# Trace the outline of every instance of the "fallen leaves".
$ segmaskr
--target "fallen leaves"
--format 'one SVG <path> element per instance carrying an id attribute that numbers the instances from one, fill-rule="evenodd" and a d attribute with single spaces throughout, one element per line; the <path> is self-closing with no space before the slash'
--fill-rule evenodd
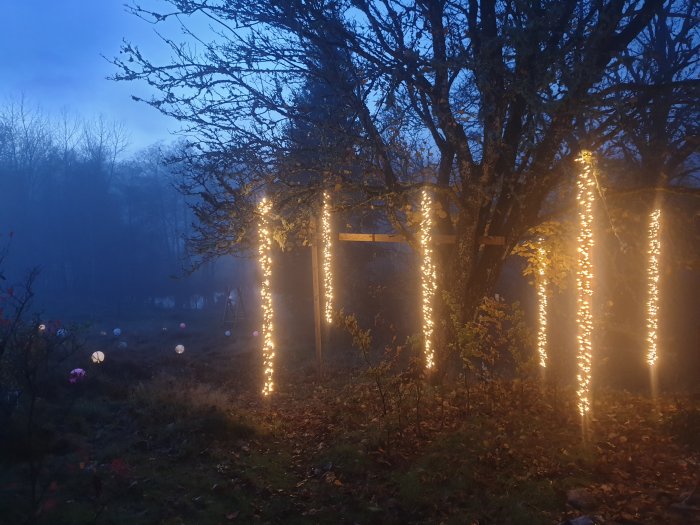
<path id="1" fill-rule="evenodd" d="M 422 385 L 421 398 L 392 399 L 384 416 L 375 385 L 359 374 L 319 384 L 289 379 L 272 400 L 261 401 L 257 389 L 239 391 L 224 408 L 229 417 L 252 424 L 255 430 L 231 437 L 226 431 L 201 434 L 183 417 L 171 428 L 158 422 L 117 435 L 124 440 L 122 451 L 115 431 L 102 424 L 100 442 L 113 441 L 114 453 L 97 461 L 88 454 L 74 457 L 72 476 L 84 476 L 90 497 L 107 499 L 119 491 L 125 495 L 120 505 L 168 500 L 169 516 L 184 517 L 186 522 L 284 522 L 291 516 L 305 516 L 310 523 L 336 523 L 340 515 L 347 523 L 512 523 L 518 515 L 524 523 L 587 523 L 632 523 L 682 525 L 700 522 L 699 502 L 691 496 L 700 472 L 698 456 L 675 440 L 667 425 L 674 406 L 661 400 L 657 407 L 645 398 L 617 392 L 599 395 L 593 408 L 596 414 L 583 440 L 572 393 L 558 391 L 556 396 L 534 384 L 472 386 L 469 394 L 459 386 Z M 90 476 L 101 475 L 100 491 L 90 490 Z M 130 424 L 128 419 L 113 428 Z M 57 493 L 63 495 L 63 480 Z"/>
<path id="2" fill-rule="evenodd" d="M 472 516 L 472 522 L 502 520 L 504 510 L 478 509 L 486 505 L 525 505 L 532 516 L 553 521 L 575 517 L 577 512 L 593 511 L 604 519 L 625 522 L 685 524 L 671 505 L 679 500 L 683 487 L 693 486 L 695 472 L 688 467 L 687 453 L 670 439 L 648 400 L 620 394 L 598 399 L 588 441 L 582 441 L 577 418 L 570 413 L 574 400 L 554 399 L 530 386 L 499 389 L 496 405 L 486 398 L 492 393 L 471 391 L 472 417 L 465 417 L 463 404 L 466 395 L 457 388 L 443 396 L 436 390 L 428 391 L 418 412 L 414 406 L 399 417 L 395 410 L 382 416 L 371 385 L 354 379 L 345 383 L 335 383 L 301 392 L 290 383 L 286 394 L 277 399 L 273 417 L 266 417 L 291 454 L 290 473 L 298 477 L 287 497 L 306 502 L 303 514 L 320 519 L 330 511 L 318 503 L 351 506 L 371 495 L 373 504 L 363 508 L 384 509 L 391 500 L 416 520 L 447 520 L 451 515 Z M 398 482 L 412 475 L 424 488 L 423 499 L 438 498 L 424 507 L 419 501 L 406 499 Z M 577 487 L 587 495 L 585 502 L 578 498 L 575 511 L 565 509 L 565 499 L 546 504 L 559 491 Z M 339 447 L 347 447 L 347 453 L 363 463 L 364 472 L 351 464 L 347 458 L 326 465 L 318 459 L 333 457 Z M 523 490 L 533 487 L 548 487 L 538 503 L 530 504 Z M 266 419 L 265 407 L 248 399 L 253 418 Z M 570 487 L 573 479 L 588 481 L 584 486 Z M 492 494 L 485 500 L 474 499 L 475 494 Z M 458 445 L 440 447 L 456 438 Z"/>

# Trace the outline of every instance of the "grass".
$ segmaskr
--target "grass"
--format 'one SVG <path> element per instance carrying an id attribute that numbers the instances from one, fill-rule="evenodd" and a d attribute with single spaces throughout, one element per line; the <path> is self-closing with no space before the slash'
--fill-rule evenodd
<path id="1" fill-rule="evenodd" d="M 30 508 L 26 480 L 28 444 L 22 442 L 22 406 L 16 414 L 12 428 L 0 429 L 0 523 L 73 524 L 292 523 L 404 523 L 553 524 L 581 514 L 566 505 L 566 490 L 583 487 L 595 494 L 600 504 L 595 512 L 612 521 L 631 515 L 640 523 L 687 523 L 653 495 L 662 492 L 677 500 L 697 482 L 692 462 L 697 460 L 700 411 L 695 400 L 680 404 L 660 399 L 657 406 L 641 396 L 612 391 L 599 391 L 587 440 L 582 439 L 572 391 L 550 392 L 532 384 L 499 384 L 490 390 L 471 385 L 469 411 L 461 385 L 424 386 L 419 405 L 408 389 L 401 403 L 391 401 L 388 415 L 381 415 L 375 387 L 362 371 L 333 375 L 333 380 L 321 384 L 309 377 L 304 362 L 280 375 L 280 390 L 272 400 L 262 400 L 253 377 L 259 363 L 248 354 L 224 357 L 213 342 L 201 345 L 208 362 L 200 364 L 192 337 L 185 355 L 155 353 L 147 339 L 131 345 L 128 353 L 110 356 L 109 368 L 95 369 L 80 390 L 61 387 L 61 395 L 41 397 L 39 407 L 44 448 L 37 503 Z"/>

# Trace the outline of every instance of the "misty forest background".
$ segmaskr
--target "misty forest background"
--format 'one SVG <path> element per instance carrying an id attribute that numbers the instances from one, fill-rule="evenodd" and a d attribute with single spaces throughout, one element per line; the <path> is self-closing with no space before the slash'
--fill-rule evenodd
<path id="1" fill-rule="evenodd" d="M 30 269 L 37 267 L 40 271 L 35 290 L 39 306 L 53 317 L 116 316 L 129 310 L 158 305 L 163 308 L 191 309 L 211 306 L 215 290 L 223 294 L 226 288 L 242 284 L 240 265 L 230 260 L 208 264 L 200 271 L 188 276 L 195 263 L 189 256 L 185 243 L 193 218 L 186 199 L 176 188 L 177 165 L 167 165 L 164 160 L 173 146 L 157 144 L 136 153 L 126 154 L 130 134 L 123 126 L 100 117 L 85 120 L 65 113 L 57 116 L 27 101 L 9 102 L 0 112 L 0 220 L 4 244 L 9 253 L 4 265 L 7 277 L 19 283 Z"/>
<path id="2" fill-rule="evenodd" d="M 162 142 L 133 153 L 128 128 L 99 116 L 84 119 L 65 110 L 53 112 L 20 96 L 7 102 L 0 110 L 0 243 L 4 256 L 2 270 L 4 288 L 19 295 L 33 270 L 39 270 L 31 290 L 33 311 L 41 318 L 66 324 L 87 323 L 90 332 L 123 325 L 159 331 L 164 317 L 179 322 L 203 311 L 206 326 L 222 332 L 235 320 L 239 330 L 253 331 L 259 318 L 259 275 L 254 250 L 203 260 L 188 249 L 195 219 L 192 207 L 199 199 L 182 191 L 184 165 L 174 159 L 185 146 L 185 141 Z M 350 311 L 365 309 L 362 320 L 369 323 L 379 312 L 392 312 L 393 320 L 408 334 L 416 331 L 420 321 L 417 305 L 418 279 L 413 283 L 401 279 L 402 270 L 417 271 L 416 261 L 406 247 L 339 247 L 337 266 L 340 299 Z M 302 354 L 313 357 L 313 306 L 310 249 L 279 252 L 274 281 L 280 340 L 307 349 Z M 226 313 L 225 298 L 229 292 L 235 304 L 235 319 Z"/>
<path id="3" fill-rule="evenodd" d="M 6 287 L 19 289 L 32 269 L 40 270 L 33 288 L 35 309 L 44 318 L 110 327 L 128 321 L 144 328 L 165 316 L 184 319 L 193 312 L 203 310 L 208 322 L 218 326 L 225 312 L 225 293 L 241 294 L 236 316 L 245 319 L 246 329 L 256 326 L 259 315 L 259 274 L 252 250 L 204 260 L 188 249 L 196 221 L 192 207 L 200 201 L 184 187 L 187 165 L 181 159 L 187 142 L 159 143 L 130 154 L 128 128 L 99 116 L 87 120 L 64 112 L 52 113 L 22 98 L 7 102 L 0 112 L 0 218 Z M 597 272 L 599 304 L 599 383 L 643 390 L 647 378 L 640 356 L 644 353 L 645 278 L 645 213 L 648 197 L 633 184 L 608 198 L 612 205 L 598 232 L 597 258 L 609 264 Z M 408 246 L 355 243 L 336 243 L 335 269 L 337 305 L 349 313 L 356 313 L 362 326 L 392 326 L 392 336 L 414 336 L 420 327 L 418 259 Z M 663 385 L 692 385 L 700 362 L 696 351 L 700 338 L 694 315 L 698 309 L 696 236 L 698 227 L 692 191 L 680 187 L 664 196 L 676 205 L 665 212 L 662 263 L 662 309 Z M 278 250 L 274 275 L 274 294 L 279 324 L 278 337 L 283 347 L 295 347 L 311 361 L 313 357 L 313 307 L 310 249 Z M 552 278 L 558 289 L 550 300 L 550 342 L 554 367 L 562 377 L 574 377 L 575 323 L 572 223 L 566 212 L 553 222 L 545 222 L 539 230 L 553 237 Z M 509 259 L 497 286 L 500 297 L 523 308 L 529 328 L 535 326 L 532 249 L 526 240 Z M 334 219 L 340 231 L 374 231 L 388 227 L 372 211 L 343 213 Z M 619 159 L 608 165 L 619 182 L 634 178 Z M 335 352 L 354 354 L 347 339 L 334 338 Z M 534 356 L 532 328 L 523 344 Z M 316 102 L 327 105 L 322 92 Z"/>

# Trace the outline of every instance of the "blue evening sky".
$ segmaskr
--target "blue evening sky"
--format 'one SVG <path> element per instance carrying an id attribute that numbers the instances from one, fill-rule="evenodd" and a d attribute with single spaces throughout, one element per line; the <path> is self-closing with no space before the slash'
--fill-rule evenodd
<path id="1" fill-rule="evenodd" d="M 62 109 L 90 120 L 101 114 L 105 119 L 122 122 L 131 135 L 130 153 L 160 140 L 169 141 L 174 138 L 170 133 L 179 129 L 179 124 L 143 103 L 134 102 L 131 98 L 132 94 L 148 98 L 152 92 L 143 84 L 110 81 L 105 78 L 115 73 L 115 67 L 101 56 L 112 57 L 117 55 L 123 38 L 137 45 L 145 55 L 164 62 L 168 57 L 168 52 L 155 33 L 153 26 L 126 12 L 123 0 L 2 0 L 2 29 L 0 33 L 0 106 L 23 97 L 30 107 L 39 107 L 47 114 L 57 116 Z M 158 30 L 179 39 L 179 30 L 173 26 L 164 28 L 159 25 Z M 144 7 L 161 6 L 157 0 L 141 0 L 137 2 Z"/>

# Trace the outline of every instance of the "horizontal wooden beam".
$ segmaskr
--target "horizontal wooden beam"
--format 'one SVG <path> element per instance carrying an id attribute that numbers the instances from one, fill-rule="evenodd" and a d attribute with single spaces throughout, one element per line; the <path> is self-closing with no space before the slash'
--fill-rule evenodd
<path id="1" fill-rule="evenodd" d="M 480 239 L 480 244 L 485 245 L 501 245 L 501 246 L 506 244 L 504 236 L 481 236 Z"/>
<path id="2" fill-rule="evenodd" d="M 339 240 L 343 241 L 358 242 L 380 242 L 389 243 L 400 242 L 406 242 L 405 238 L 399 234 L 362 233 L 339 233 Z"/>
<path id="3" fill-rule="evenodd" d="M 363 233 L 339 233 L 338 239 L 341 241 L 358 242 L 368 242 L 399 243 L 406 242 L 404 237 L 399 234 Z M 505 236 L 482 236 L 480 239 L 480 244 L 485 245 L 505 245 Z M 432 237 L 437 244 L 450 244 L 456 242 L 456 236 L 448 234 L 437 234 Z"/>

